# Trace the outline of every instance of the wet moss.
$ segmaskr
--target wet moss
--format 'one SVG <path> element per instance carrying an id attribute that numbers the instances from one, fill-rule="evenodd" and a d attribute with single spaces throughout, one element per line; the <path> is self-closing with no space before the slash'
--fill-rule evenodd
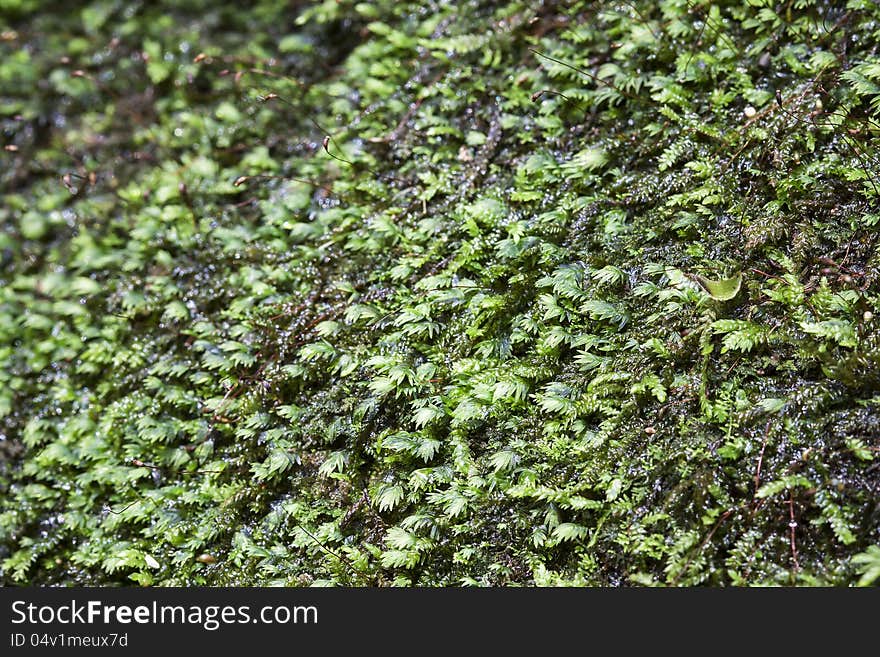
<path id="1" fill-rule="evenodd" d="M 788 12 L 757 2 L 507 3 L 257 3 L 246 11 L 193 0 L 186 3 L 83 2 L 61 13 L 53 3 L 15 3 L 0 29 L 0 181 L 6 198 L 0 216 L 0 577 L 5 583 L 62 584 L 637 585 L 870 584 L 878 577 L 876 255 L 878 64 L 874 49 L 880 17 L 873 3 L 800 1 Z"/>

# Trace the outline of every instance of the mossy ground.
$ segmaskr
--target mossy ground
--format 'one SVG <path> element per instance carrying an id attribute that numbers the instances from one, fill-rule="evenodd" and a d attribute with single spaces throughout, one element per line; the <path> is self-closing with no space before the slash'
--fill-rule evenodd
<path id="1" fill-rule="evenodd" d="M 880 574 L 880 410 L 877 250 L 880 105 L 880 8 L 868 0 L 553 2 L 258 2 L 248 9 L 197 0 L 162 2 L 0 0 L 0 123 L 4 148 L 0 157 L 0 578 L 8 584 L 712 585 L 872 583 Z"/>

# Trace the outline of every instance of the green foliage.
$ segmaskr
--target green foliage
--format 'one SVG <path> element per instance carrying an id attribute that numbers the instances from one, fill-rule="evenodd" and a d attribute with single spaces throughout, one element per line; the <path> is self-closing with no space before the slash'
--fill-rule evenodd
<path id="1" fill-rule="evenodd" d="M 0 582 L 11 584 L 265 585 L 669 585 L 874 584 L 879 573 L 875 458 L 880 447 L 877 222 L 880 69 L 874 49 L 880 12 L 875 3 L 850 2 L 848 11 L 804 0 L 783 11 L 758 2 L 570 2 L 545 11 L 525 2 L 256 2 L 243 10 L 198 0 L 176 3 L 85 3 L 61 14 L 34 0 L 0 3 L 0 120 L 5 147 L 0 160 Z"/>
<path id="2" fill-rule="evenodd" d="M 858 554 L 853 557 L 853 562 L 857 564 L 859 573 L 863 576 L 858 581 L 858 586 L 870 586 L 880 578 L 880 546 L 873 545 L 868 547 L 866 551 Z"/>

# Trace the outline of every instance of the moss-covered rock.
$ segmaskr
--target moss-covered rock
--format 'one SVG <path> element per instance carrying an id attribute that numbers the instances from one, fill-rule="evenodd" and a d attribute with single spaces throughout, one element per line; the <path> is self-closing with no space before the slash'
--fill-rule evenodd
<path id="1" fill-rule="evenodd" d="M 329 2 L 308 4 L 262 1 L 245 10 L 203 1 L 138 3 L 104 0 L 70 5 L 35 1 L 4 3 L 0 39 L 0 186 L 0 580 L 8 584 L 685 585 L 870 584 L 880 576 L 877 451 L 880 447 L 877 224 L 880 175 L 876 137 L 880 124 L 880 10 L 874 2 L 728 0 L 721 2 Z"/>

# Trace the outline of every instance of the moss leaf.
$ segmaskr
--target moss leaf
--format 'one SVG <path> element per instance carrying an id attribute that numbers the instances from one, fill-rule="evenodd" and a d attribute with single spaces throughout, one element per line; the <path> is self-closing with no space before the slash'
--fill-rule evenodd
<path id="1" fill-rule="evenodd" d="M 712 298 L 719 301 L 725 301 L 733 299 L 739 293 L 742 283 L 742 274 L 738 273 L 735 277 L 717 280 L 712 280 L 698 275 L 694 276 L 697 281 Z"/>

